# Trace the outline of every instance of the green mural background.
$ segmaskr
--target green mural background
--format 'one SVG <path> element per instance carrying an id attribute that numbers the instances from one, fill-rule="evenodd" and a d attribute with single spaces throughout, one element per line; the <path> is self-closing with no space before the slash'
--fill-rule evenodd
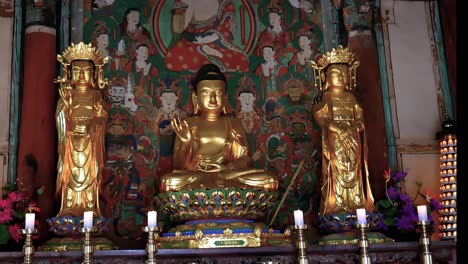
<path id="1" fill-rule="evenodd" d="M 140 227 L 146 219 L 146 211 L 153 207 L 153 197 L 158 191 L 158 177 L 171 170 L 174 136 L 169 121 L 175 116 L 185 118 L 191 115 L 193 109 L 190 97 L 192 90 L 191 81 L 196 71 L 203 63 L 215 63 L 224 71 L 228 79 L 228 114 L 240 118 L 248 137 L 250 154 L 256 168 L 264 168 L 276 174 L 281 183 L 280 191 L 284 192 L 301 159 L 305 159 L 304 167 L 298 176 L 275 223 L 275 227 L 282 228 L 293 222 L 292 211 L 298 209 L 304 210 L 307 223 L 312 224 L 317 214 L 319 199 L 319 182 L 321 145 L 320 130 L 313 122 L 309 103 L 317 91 L 312 82 L 312 73 L 305 63 L 323 52 L 323 39 L 320 0 L 298 1 L 270 1 L 262 0 L 240 1 L 213 0 L 185 1 L 180 0 L 164 1 L 120 0 L 108 1 L 85 0 L 83 40 L 94 44 L 104 54 L 112 58 L 105 73 L 111 81 L 107 94 L 109 101 L 109 123 L 106 138 L 107 157 L 103 178 L 102 194 L 105 216 L 112 219 L 112 227 L 116 237 L 134 240 L 144 237 Z"/>

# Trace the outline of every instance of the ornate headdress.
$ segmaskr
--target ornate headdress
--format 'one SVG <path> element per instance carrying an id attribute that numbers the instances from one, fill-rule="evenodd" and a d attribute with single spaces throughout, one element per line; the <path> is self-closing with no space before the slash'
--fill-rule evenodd
<path id="1" fill-rule="evenodd" d="M 304 84 L 303 84 L 302 80 L 292 77 L 285 81 L 284 86 L 286 89 L 291 88 L 304 88 Z"/>
<path id="2" fill-rule="evenodd" d="M 97 49 L 90 44 L 86 44 L 82 42 L 76 44 L 72 43 L 63 53 L 63 55 L 57 55 L 57 60 L 64 64 L 69 65 L 72 61 L 77 60 L 88 60 L 93 61 L 95 66 L 102 66 L 108 62 L 108 57 L 103 57 Z"/>
<path id="3" fill-rule="evenodd" d="M 158 81 L 160 85 L 158 88 L 160 94 L 167 92 L 174 92 L 178 97 L 181 89 L 181 88 L 179 85 L 179 83 L 180 79 L 178 78 L 174 80 L 169 78 L 168 78 L 164 80 L 159 79 Z"/>
<path id="4" fill-rule="evenodd" d="M 95 22 L 95 26 L 93 31 L 92 34 L 92 38 L 95 39 L 100 35 L 103 34 L 109 34 L 109 28 L 108 28 L 103 20 L 97 20 L 99 21 Z"/>
<path id="5" fill-rule="evenodd" d="M 272 1 L 268 7 L 267 8 L 267 9 L 269 13 L 273 12 L 276 13 L 280 15 L 282 14 L 282 9 L 280 4 L 276 1 Z"/>
<path id="6" fill-rule="evenodd" d="M 241 93 L 242 92 L 250 92 L 256 94 L 256 90 L 255 85 L 253 81 L 250 76 L 246 75 L 245 75 L 241 77 L 238 83 L 237 94 Z"/>
<path id="7" fill-rule="evenodd" d="M 102 66 L 108 63 L 108 57 L 102 56 L 100 52 L 94 47 L 90 44 L 86 44 L 81 42 L 76 45 L 73 43 L 64 51 L 62 55 L 57 55 L 57 59 L 63 66 L 64 75 L 55 81 L 64 84 L 68 83 L 70 79 L 68 68 L 72 61 L 79 60 L 92 61 L 96 68 L 95 73 L 95 78 L 99 86 L 102 90 L 108 82 L 107 78 L 103 78 L 103 71 Z"/>
<path id="8" fill-rule="evenodd" d="M 127 80 L 123 77 L 122 77 L 119 75 L 118 75 L 112 79 L 110 83 L 111 86 L 117 86 L 126 87 L 127 85 Z"/>
<path id="9" fill-rule="evenodd" d="M 325 72 L 328 66 L 332 64 L 346 64 L 350 71 L 351 80 L 349 89 L 356 88 L 356 72 L 357 68 L 360 64 L 356 57 L 354 53 L 347 48 L 343 48 L 340 44 L 336 49 L 334 48 L 330 51 L 318 57 L 315 62 L 313 61 L 309 61 L 310 66 L 314 69 L 314 80 L 317 86 L 321 87 L 321 91 L 324 89 L 323 84 L 325 77 Z"/>
<path id="10" fill-rule="evenodd" d="M 311 29 L 307 26 L 303 26 L 305 27 L 301 27 L 296 33 L 297 38 L 298 37 L 302 36 L 306 36 L 310 38 L 312 38 L 312 34 Z"/>

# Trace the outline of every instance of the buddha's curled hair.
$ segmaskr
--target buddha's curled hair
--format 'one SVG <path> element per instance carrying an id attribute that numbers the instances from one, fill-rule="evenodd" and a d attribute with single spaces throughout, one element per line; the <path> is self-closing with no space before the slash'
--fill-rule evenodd
<path id="1" fill-rule="evenodd" d="M 205 80 L 221 80 L 225 82 L 226 83 L 227 81 L 225 76 L 217 65 L 213 64 L 205 64 L 199 69 L 195 78 L 193 82 L 193 86 L 196 92 L 197 88 L 199 82 Z"/>

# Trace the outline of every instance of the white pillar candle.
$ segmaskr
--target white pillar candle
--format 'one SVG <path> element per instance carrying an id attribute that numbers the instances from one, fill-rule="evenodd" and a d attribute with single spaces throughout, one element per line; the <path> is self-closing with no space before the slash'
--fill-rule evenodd
<path id="1" fill-rule="evenodd" d="M 84 213 L 84 228 L 92 228 L 93 226 L 93 212 L 91 211 L 87 211 L 85 212 Z"/>
<path id="2" fill-rule="evenodd" d="M 427 209 L 426 205 L 421 205 L 417 206 L 417 208 L 419 221 L 428 221 L 427 210 Z"/>
<path id="3" fill-rule="evenodd" d="M 357 220 L 358 224 L 367 224 L 366 214 L 366 210 L 363 208 L 359 208 L 361 209 L 356 209 Z"/>
<path id="4" fill-rule="evenodd" d="M 299 226 L 299 227 L 304 225 L 304 222 L 303 211 L 299 210 L 295 210 L 294 213 L 294 218 L 296 227 L 297 226 Z"/>
<path id="5" fill-rule="evenodd" d="M 157 223 L 157 212 L 155 211 L 149 211 L 148 214 L 148 227 L 156 227 Z"/>
<path id="6" fill-rule="evenodd" d="M 25 216 L 25 229 L 34 229 L 35 218 L 35 214 L 33 213 L 27 213 Z"/>

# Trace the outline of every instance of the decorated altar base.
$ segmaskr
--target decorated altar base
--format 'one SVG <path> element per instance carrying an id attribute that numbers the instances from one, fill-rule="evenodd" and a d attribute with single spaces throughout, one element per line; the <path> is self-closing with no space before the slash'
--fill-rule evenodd
<path id="1" fill-rule="evenodd" d="M 242 247 L 279 246 L 291 245 L 291 232 L 288 228 L 284 233 L 267 227 L 264 223 L 255 222 L 251 220 L 229 219 L 206 219 L 204 220 L 190 221 L 175 227 L 163 234 L 159 241 L 159 248 L 209 248 Z"/>
<path id="2" fill-rule="evenodd" d="M 319 242 L 320 245 L 335 245 L 358 244 L 360 237 L 360 230 L 355 227 L 357 221 L 357 217 L 355 213 L 342 213 L 338 214 L 332 214 L 324 216 L 320 216 L 319 221 L 319 229 L 324 232 L 329 234 L 322 236 Z M 370 243 L 391 243 L 395 242 L 393 239 L 389 238 L 382 234 L 372 230 L 381 230 L 383 225 L 383 215 L 378 213 L 367 213 L 366 220 L 370 229 L 365 232 Z"/>

